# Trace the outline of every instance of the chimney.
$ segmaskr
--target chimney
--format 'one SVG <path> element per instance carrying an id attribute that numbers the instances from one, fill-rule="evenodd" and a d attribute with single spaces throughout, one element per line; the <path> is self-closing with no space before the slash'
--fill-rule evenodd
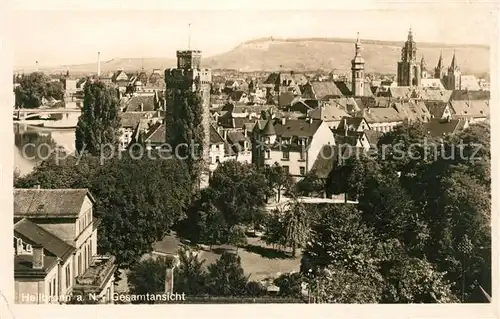
<path id="1" fill-rule="evenodd" d="M 97 76 L 99 79 L 100 75 L 100 71 L 101 73 L 100 66 L 100 52 L 98 52 L 97 59 Z"/>
<path id="2" fill-rule="evenodd" d="M 37 244 L 33 244 L 32 246 L 33 252 L 33 259 L 32 263 L 33 269 L 37 269 L 40 270 L 44 268 L 44 249 L 42 245 Z"/>
<path id="3" fill-rule="evenodd" d="M 346 119 L 343 120 L 344 130 L 344 136 L 348 136 L 347 135 L 348 130 L 347 123 Z"/>
<path id="4" fill-rule="evenodd" d="M 224 130 L 223 133 L 223 139 L 226 140 L 227 140 L 227 130 Z"/>

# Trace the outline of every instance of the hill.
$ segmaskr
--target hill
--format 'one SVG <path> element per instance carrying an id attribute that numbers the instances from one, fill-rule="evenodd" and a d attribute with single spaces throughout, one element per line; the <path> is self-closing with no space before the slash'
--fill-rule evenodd
<path id="1" fill-rule="evenodd" d="M 213 69 L 234 69 L 242 71 L 283 70 L 307 71 L 314 70 L 336 70 L 341 72 L 350 70 L 350 62 L 353 56 L 355 39 L 321 38 L 307 38 L 287 39 L 263 38 L 245 42 L 228 52 L 204 58 L 203 65 Z M 489 47 L 479 45 L 431 43 L 421 43 L 417 41 L 417 53 L 419 57 L 424 56 L 428 70 L 433 70 L 442 51 L 444 62 L 447 67 L 455 50 L 458 63 L 463 73 L 481 75 L 489 72 Z M 362 54 L 366 62 L 366 71 L 387 74 L 395 74 L 404 42 L 368 40 L 361 40 L 363 48 Z M 101 62 L 101 72 L 112 72 L 119 68 L 126 70 L 140 70 L 142 63 L 147 71 L 156 68 L 166 68 L 175 66 L 175 57 L 170 58 L 119 58 Z M 88 73 L 95 72 L 96 68 L 95 62 L 78 65 L 66 65 L 57 67 L 41 69 L 48 72 L 63 72 L 68 69 L 73 73 Z"/>

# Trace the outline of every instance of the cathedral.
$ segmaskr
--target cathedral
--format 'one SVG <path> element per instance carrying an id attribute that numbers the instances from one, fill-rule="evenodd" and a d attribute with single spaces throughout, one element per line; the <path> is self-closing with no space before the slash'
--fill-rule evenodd
<path id="1" fill-rule="evenodd" d="M 423 55 L 419 63 L 417 60 L 417 50 L 411 29 L 410 29 L 407 40 L 404 45 L 401 51 L 401 61 L 398 62 L 397 75 L 397 86 L 420 86 L 422 83 L 422 79 L 430 78 L 439 79 L 446 90 L 459 90 L 462 88 L 461 81 L 461 72 L 456 61 L 456 57 L 454 52 L 451 64 L 446 71 L 443 62 L 442 53 L 434 70 L 434 74 L 430 74 L 427 69 L 427 67 Z"/>

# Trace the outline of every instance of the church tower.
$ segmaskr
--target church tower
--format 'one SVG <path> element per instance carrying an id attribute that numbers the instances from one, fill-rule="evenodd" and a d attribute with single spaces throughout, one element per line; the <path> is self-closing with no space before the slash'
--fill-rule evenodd
<path id="1" fill-rule="evenodd" d="M 443 63 L 442 52 L 441 53 L 438 62 L 438 63 L 434 70 L 434 78 L 436 79 L 440 79 L 442 80 L 445 74 L 444 71 L 444 67 Z"/>
<path id="2" fill-rule="evenodd" d="M 365 63 L 363 58 L 361 55 L 361 45 L 359 37 L 359 32 L 358 37 L 355 46 L 355 57 L 351 61 L 352 83 L 352 92 L 353 96 L 364 96 L 364 81 L 365 77 L 364 70 L 364 65 Z"/>
<path id="3" fill-rule="evenodd" d="M 212 78 L 211 70 L 201 68 L 201 62 L 202 52 L 198 50 L 180 50 L 176 52 L 177 60 L 177 68 L 165 69 L 165 85 L 166 95 L 174 98 L 175 94 L 180 90 L 191 90 L 198 93 L 202 100 L 202 108 L 203 118 L 202 123 L 204 134 L 204 141 L 202 147 L 203 154 L 204 168 L 201 178 L 201 182 L 200 187 L 205 187 L 208 183 L 208 166 L 210 162 L 209 150 L 210 146 L 210 94 Z M 171 115 L 167 106 L 166 117 Z"/>
<path id="4" fill-rule="evenodd" d="M 420 66 L 421 70 L 422 78 L 425 79 L 429 78 L 429 74 L 427 70 L 427 65 L 423 55 L 422 54 L 421 63 L 420 61 Z"/>
<path id="5" fill-rule="evenodd" d="M 421 66 L 417 59 L 417 50 L 415 40 L 414 42 L 412 32 L 410 28 L 407 40 L 401 51 L 401 60 L 398 64 L 397 75 L 397 80 L 398 86 L 419 86 L 421 82 Z"/>
<path id="6" fill-rule="evenodd" d="M 456 57 L 454 52 L 450 67 L 448 68 L 448 72 L 445 78 L 446 88 L 446 89 L 451 90 L 460 90 L 461 88 L 461 72 L 456 61 Z"/>

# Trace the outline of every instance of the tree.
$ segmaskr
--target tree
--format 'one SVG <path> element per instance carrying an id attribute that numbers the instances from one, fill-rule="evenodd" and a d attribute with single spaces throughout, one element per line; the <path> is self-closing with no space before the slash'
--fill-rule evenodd
<path id="1" fill-rule="evenodd" d="M 223 214 L 226 222 L 229 227 L 236 225 L 245 225 L 255 223 L 261 220 L 267 192 L 267 185 L 264 175 L 257 171 L 251 164 L 241 163 L 234 160 L 230 160 L 220 164 L 214 172 L 211 178 L 209 187 L 214 191 L 214 203 Z"/>
<path id="2" fill-rule="evenodd" d="M 64 91 L 62 83 L 52 81 L 50 77 L 41 72 L 36 72 L 29 74 L 22 77 L 18 86 L 14 89 L 15 97 L 15 104 L 20 107 L 27 108 L 39 108 L 42 104 L 44 99 L 50 99 L 63 100 L 64 96 Z"/>
<path id="3" fill-rule="evenodd" d="M 233 245 L 237 247 L 236 251 L 238 252 L 239 246 L 247 243 L 246 233 L 245 232 L 245 228 L 239 225 L 235 225 L 229 229 L 227 240 L 226 239 L 227 244 Z"/>
<path id="4" fill-rule="evenodd" d="M 93 155 L 98 155 L 105 151 L 112 152 L 111 155 L 118 150 L 119 140 L 119 129 L 121 125 L 119 114 L 119 101 L 114 90 L 102 82 L 94 82 L 92 83 L 87 83 L 84 88 L 84 101 L 81 115 L 78 121 L 75 133 L 75 145 L 77 153 L 88 152 Z"/>
<path id="5" fill-rule="evenodd" d="M 296 191 L 298 195 L 303 196 L 325 196 L 326 186 L 325 180 L 320 178 L 313 172 L 309 172 L 303 179 L 296 183 L 295 191 Z"/>
<path id="6" fill-rule="evenodd" d="M 188 168 L 194 188 L 199 185 L 200 179 L 204 164 L 202 154 L 205 141 L 205 136 L 203 120 L 203 110 L 202 101 L 198 91 L 193 92 L 191 87 L 193 83 L 185 83 L 183 88 L 172 90 L 167 90 L 166 94 L 167 112 L 165 119 L 165 125 L 167 129 L 167 142 L 175 152 L 175 155 L 185 159 Z"/>
<path id="7" fill-rule="evenodd" d="M 263 172 L 267 180 L 270 189 L 274 191 L 277 195 L 277 202 L 280 202 L 282 192 L 289 190 L 293 184 L 293 179 L 288 173 L 284 171 L 283 167 L 276 163 L 275 165 L 268 167 L 264 167 Z"/>
<path id="8" fill-rule="evenodd" d="M 243 268 L 241 266 L 241 261 L 240 257 L 232 253 L 224 252 L 214 264 L 208 266 L 208 286 L 211 295 L 218 296 L 240 296 L 245 294 L 245 290 L 248 279 L 244 274 Z"/>
<path id="9" fill-rule="evenodd" d="M 122 158 L 113 158 L 106 162 L 101 167 L 99 158 L 88 155 L 82 156 L 79 160 L 74 157 L 69 157 L 63 160 L 58 160 L 54 157 L 35 168 L 34 172 L 20 178 L 15 187 L 31 187 L 38 185 L 43 188 L 88 188 L 96 200 L 94 208 L 94 218 L 100 219 L 98 249 L 103 253 L 110 253 L 116 257 L 117 263 L 121 268 L 133 265 L 141 255 L 150 251 L 153 243 L 163 238 L 171 228 L 173 224 L 184 217 L 184 210 L 190 195 L 190 182 L 182 163 L 176 160 L 145 158 L 138 161 L 125 154 Z"/>
<path id="10" fill-rule="evenodd" d="M 200 260 L 196 254 L 191 251 L 186 249 L 179 250 L 179 266 L 174 269 L 174 291 L 191 296 L 203 295 L 207 292 L 206 285 L 206 277 L 207 275 L 203 268 L 205 260 Z"/>
<path id="11" fill-rule="evenodd" d="M 166 269 L 170 266 L 165 258 L 158 258 L 156 259 L 147 259 L 135 265 L 130 271 L 127 278 L 131 293 L 137 295 L 154 294 L 163 292 L 165 289 Z M 152 300 L 147 303 L 155 303 Z"/>
<path id="12" fill-rule="evenodd" d="M 304 204 L 300 202 L 295 198 L 292 202 L 290 209 L 287 210 L 283 216 L 283 221 L 282 221 L 285 226 L 285 243 L 292 248 L 292 257 L 296 257 L 296 251 L 297 247 L 302 247 L 307 241 L 309 237 L 310 223 L 311 222 L 309 214 Z"/>
<path id="13" fill-rule="evenodd" d="M 286 273 L 279 276 L 278 278 L 274 279 L 274 284 L 279 287 L 279 295 L 286 297 L 295 297 L 299 298 L 302 297 L 302 283 L 304 279 L 302 273 Z"/>

